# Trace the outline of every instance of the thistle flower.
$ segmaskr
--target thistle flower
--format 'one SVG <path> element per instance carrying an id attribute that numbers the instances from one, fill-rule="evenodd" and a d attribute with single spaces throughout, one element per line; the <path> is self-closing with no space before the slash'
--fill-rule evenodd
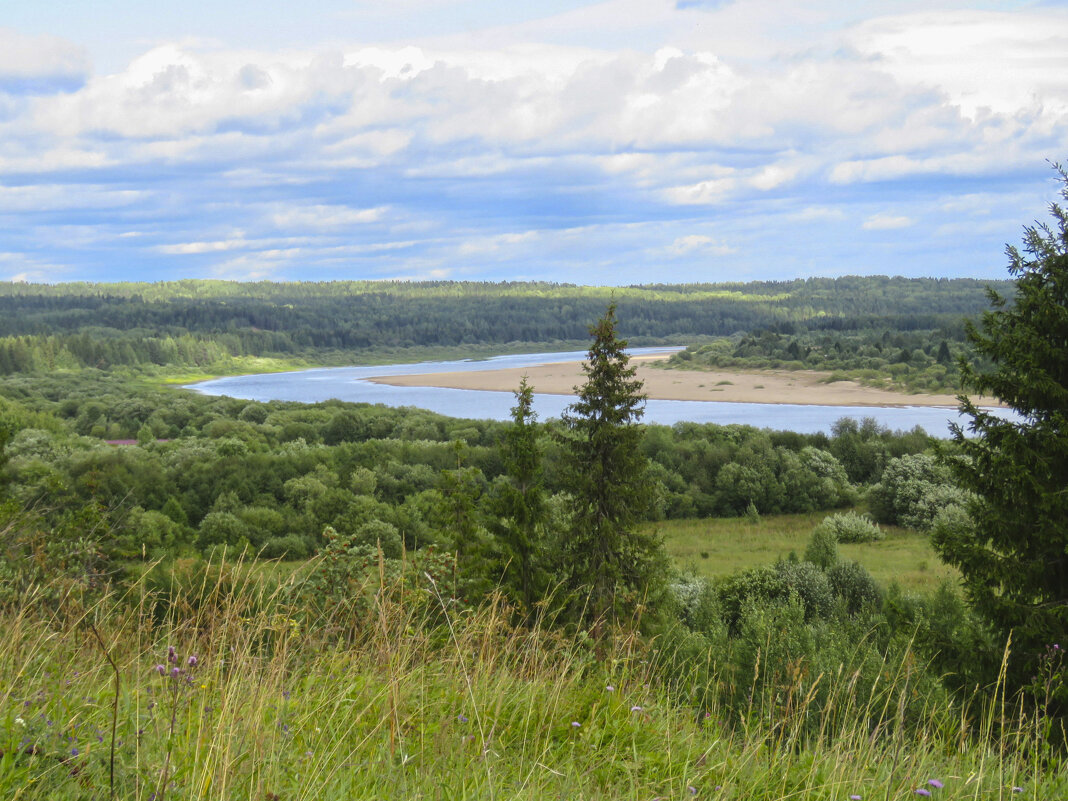
<path id="1" fill-rule="evenodd" d="M 172 678 L 176 678 L 180 675 L 182 671 L 179 667 L 175 666 L 171 670 L 170 674 Z"/>
<path id="2" fill-rule="evenodd" d="M 168 662 L 175 664 L 178 659 L 176 649 L 172 646 L 168 646 Z"/>
<path id="3" fill-rule="evenodd" d="M 189 667 L 196 667 L 198 663 L 198 659 L 196 655 L 190 655 L 187 661 Z"/>
<path id="4" fill-rule="evenodd" d="M 165 675 L 167 671 L 165 665 L 161 664 L 157 664 L 154 669 L 161 675 Z"/>

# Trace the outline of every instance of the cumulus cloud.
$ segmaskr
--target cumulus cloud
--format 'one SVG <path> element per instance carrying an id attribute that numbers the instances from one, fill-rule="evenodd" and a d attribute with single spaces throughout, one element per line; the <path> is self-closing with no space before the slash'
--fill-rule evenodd
<path id="1" fill-rule="evenodd" d="M 586 264 L 613 279 L 640 272 L 642 258 L 730 254 L 765 264 L 789 231 L 810 238 L 854 230 L 894 230 L 923 218 L 931 231 L 955 214 L 945 199 L 976 193 L 970 182 L 998 178 L 997 195 L 1039 185 L 1044 161 L 1068 150 L 1068 12 L 1050 7 L 977 12 L 963 0 L 949 0 L 939 12 L 918 12 L 909 0 L 890 0 L 875 14 L 833 1 L 809 3 L 605 0 L 553 14 L 508 10 L 506 24 L 415 41 L 344 42 L 288 49 L 160 40 L 115 71 L 92 75 L 83 51 L 69 42 L 0 30 L 0 236 L 50 261 L 59 245 L 45 233 L 62 225 L 97 226 L 113 241 L 115 261 L 155 260 L 250 276 L 306 268 L 380 275 L 427 275 L 456 261 L 497 278 L 543 268 L 567 277 Z M 2 95 L 5 76 L 70 80 L 65 90 L 14 97 Z M 797 269 L 815 269 L 810 255 L 790 254 Z M 884 190 L 907 185 L 911 201 Z M 890 196 L 895 212 L 873 213 Z"/>

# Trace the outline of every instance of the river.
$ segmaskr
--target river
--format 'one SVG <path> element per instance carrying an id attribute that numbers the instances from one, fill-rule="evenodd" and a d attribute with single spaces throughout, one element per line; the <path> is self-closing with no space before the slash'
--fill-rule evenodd
<path id="1" fill-rule="evenodd" d="M 274 400 L 313 403 L 333 399 L 398 407 L 415 407 L 454 417 L 506 420 L 515 401 L 511 392 L 394 386 L 369 382 L 374 377 L 530 367 L 541 364 L 581 361 L 586 355 L 585 351 L 566 352 L 508 355 L 482 360 L 441 361 L 403 364 L 311 369 L 289 372 L 224 377 L 188 385 L 189 389 L 208 395 L 221 395 L 264 402 Z M 918 426 L 935 437 L 948 438 L 950 420 L 963 422 L 955 410 L 935 407 L 874 407 L 683 401 L 648 399 L 643 421 L 668 425 L 680 422 L 739 424 L 804 433 L 830 432 L 833 423 L 843 417 L 862 418 L 869 417 L 892 429 L 908 430 Z M 535 410 L 542 419 L 559 416 L 574 398 L 562 395 L 535 394 Z M 679 348 L 635 348 L 628 351 L 634 356 L 672 353 Z M 995 410 L 997 414 L 1012 415 L 1006 410 Z"/>

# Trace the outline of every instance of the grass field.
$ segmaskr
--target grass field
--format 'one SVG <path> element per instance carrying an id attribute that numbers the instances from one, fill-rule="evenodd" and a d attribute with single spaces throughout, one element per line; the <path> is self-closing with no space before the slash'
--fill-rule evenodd
<path id="1" fill-rule="evenodd" d="M 812 513 L 761 517 L 760 522 L 752 523 L 743 518 L 716 518 L 660 521 L 654 525 L 663 535 L 666 547 L 676 566 L 700 576 L 715 577 L 757 566 L 771 564 L 793 552 L 802 557 L 813 528 L 826 516 L 826 512 Z M 925 534 L 885 525 L 886 539 L 876 543 L 840 545 L 839 550 L 843 559 L 859 561 L 884 587 L 894 580 L 904 589 L 922 592 L 932 591 L 945 579 L 956 580 L 959 575 L 955 569 L 942 563 Z"/>
<path id="2" fill-rule="evenodd" d="M 689 800 L 695 797 L 734 801 L 824 801 L 834 799 L 1034 800 L 1068 797 L 1068 777 L 1057 757 L 1044 758 L 1041 723 L 1000 704 L 927 704 L 909 721 L 902 712 L 916 697 L 915 657 L 909 652 L 876 664 L 880 679 L 871 695 L 855 693 L 862 666 L 850 660 L 831 673 L 770 672 L 766 658 L 745 681 L 752 689 L 748 705 L 731 710 L 711 696 L 696 708 L 691 700 L 702 687 L 722 688 L 733 679 L 715 666 L 722 654 L 710 653 L 666 677 L 653 650 L 624 635 L 597 649 L 585 638 L 511 628 L 495 603 L 476 611 L 429 620 L 434 601 L 380 587 L 372 614 L 342 638 L 329 633 L 343 616 L 301 624 L 274 608 L 277 600 L 246 584 L 237 594 L 207 586 L 198 607 L 177 596 L 161 618 L 155 599 L 138 588 L 121 600 L 109 596 L 84 609 L 65 603 L 54 616 L 34 597 L 0 615 L 0 799 L 63 801 L 122 798 L 134 801 L 331 801 L 397 798 L 442 801 L 485 799 Z"/>

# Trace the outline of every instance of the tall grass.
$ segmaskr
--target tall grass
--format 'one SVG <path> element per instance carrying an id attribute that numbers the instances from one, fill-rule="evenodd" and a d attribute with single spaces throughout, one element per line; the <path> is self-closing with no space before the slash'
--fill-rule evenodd
<path id="1" fill-rule="evenodd" d="M 358 618 L 342 605 L 314 618 L 302 618 L 290 604 L 298 577 L 280 584 L 256 579 L 255 572 L 218 564 L 197 582 L 175 583 L 165 602 L 143 580 L 122 595 L 111 593 L 84 607 L 73 601 L 59 613 L 44 613 L 31 594 L 0 616 L 0 797 L 7 799 L 373 799 L 590 799 L 713 798 L 744 799 L 911 798 L 918 788 L 943 798 L 1056 798 L 1068 796 L 1064 766 L 1046 749 L 1040 722 L 1019 712 L 1002 696 L 978 709 L 953 704 L 927 708 L 907 725 L 905 709 L 916 702 L 911 653 L 882 665 L 879 692 L 857 694 L 858 670 L 846 661 L 836 672 L 814 675 L 800 662 L 788 675 L 765 676 L 759 654 L 752 676 L 730 676 L 712 651 L 684 660 L 623 631 L 603 642 L 563 634 L 540 621 L 525 629 L 513 628 L 509 610 L 494 598 L 475 611 L 458 610 L 430 584 L 418 591 L 380 576 Z M 724 698 L 745 697 L 742 709 L 727 709 Z"/>

